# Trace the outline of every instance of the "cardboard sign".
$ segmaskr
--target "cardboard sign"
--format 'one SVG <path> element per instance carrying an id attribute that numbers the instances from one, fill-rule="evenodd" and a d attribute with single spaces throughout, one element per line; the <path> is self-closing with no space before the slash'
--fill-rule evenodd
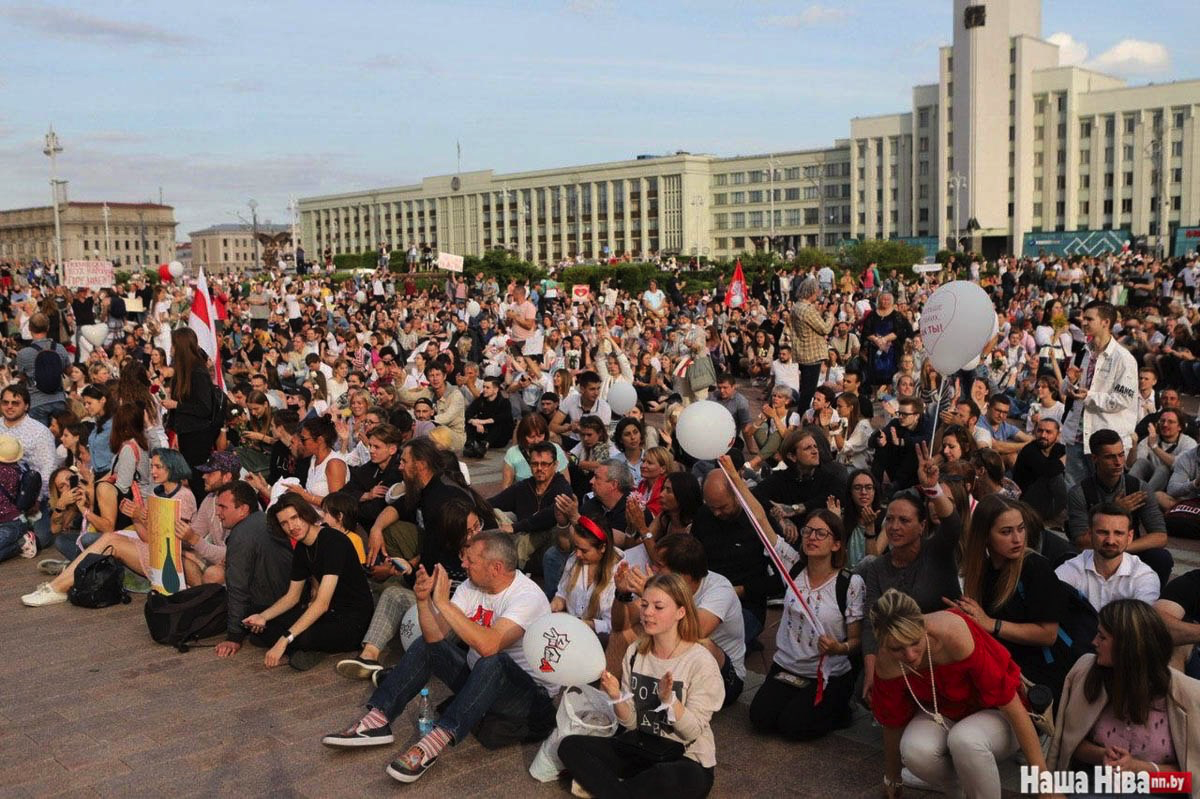
<path id="1" fill-rule="evenodd" d="M 585 284 L 583 285 L 574 285 L 572 288 L 572 299 L 576 302 L 587 302 L 590 297 L 590 287 Z"/>
<path id="2" fill-rule="evenodd" d="M 442 270 L 459 273 L 463 272 L 464 259 L 463 256 L 455 255 L 448 253 L 439 252 L 437 260 L 437 268 Z"/>
<path id="3" fill-rule="evenodd" d="M 164 594 L 173 594 L 187 587 L 184 574 L 181 544 L 176 534 L 176 522 L 179 518 L 180 504 L 178 500 L 152 496 L 147 501 L 147 524 L 150 553 L 150 572 L 148 576 L 154 590 Z"/>
<path id="4" fill-rule="evenodd" d="M 64 284 L 70 288 L 81 288 L 98 289 L 111 287 L 114 283 L 114 272 L 113 265 L 106 261 L 89 261 L 77 260 L 64 262 Z"/>

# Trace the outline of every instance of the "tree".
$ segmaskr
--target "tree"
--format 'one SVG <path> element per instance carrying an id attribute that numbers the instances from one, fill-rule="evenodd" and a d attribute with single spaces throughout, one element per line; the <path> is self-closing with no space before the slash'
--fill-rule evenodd
<path id="1" fill-rule="evenodd" d="M 865 270 L 872 262 L 877 263 L 880 269 L 910 269 L 915 264 L 921 263 L 925 256 L 924 248 L 895 240 L 868 240 L 859 242 L 847 248 L 846 254 L 848 267 L 858 272 Z"/>

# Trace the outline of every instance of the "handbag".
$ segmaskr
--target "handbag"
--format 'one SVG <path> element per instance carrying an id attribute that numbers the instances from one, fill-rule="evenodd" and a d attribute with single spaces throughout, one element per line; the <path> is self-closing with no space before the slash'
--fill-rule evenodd
<path id="1" fill-rule="evenodd" d="M 541 782 L 550 782 L 556 779 L 565 768 L 557 754 L 559 744 L 563 738 L 572 735 L 607 737 L 614 733 L 619 724 L 611 703 L 603 692 L 591 686 L 570 687 L 563 693 L 556 717 L 556 728 L 542 744 L 529 769 L 530 775 Z"/>
<path id="2" fill-rule="evenodd" d="M 110 546 L 105 549 L 103 553 L 90 553 L 84 556 L 74 572 L 74 582 L 68 593 L 68 600 L 77 607 L 102 608 L 118 604 L 128 604 L 132 599 L 124 587 L 125 566 L 112 554 L 114 549 Z"/>

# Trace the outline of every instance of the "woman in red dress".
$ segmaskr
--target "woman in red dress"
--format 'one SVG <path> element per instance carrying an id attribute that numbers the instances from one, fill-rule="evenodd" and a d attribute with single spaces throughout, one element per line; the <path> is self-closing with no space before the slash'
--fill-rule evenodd
<path id="1" fill-rule="evenodd" d="M 949 794 L 960 786 L 967 797 L 1000 797 L 1001 789 L 997 763 L 1021 749 L 1029 766 L 1046 769 L 1038 737 L 1021 697 L 1021 672 L 1006 649 L 960 610 L 942 611 L 924 615 L 912 597 L 890 588 L 869 612 L 879 646 L 871 701 L 874 715 L 884 729 L 885 783 L 887 797 L 899 797 L 902 789 L 902 765 L 924 781 Z"/>

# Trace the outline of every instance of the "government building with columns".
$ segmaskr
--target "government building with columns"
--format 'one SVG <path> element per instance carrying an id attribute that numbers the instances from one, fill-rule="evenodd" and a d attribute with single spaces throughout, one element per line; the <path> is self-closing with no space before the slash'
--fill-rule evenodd
<path id="1" fill-rule="evenodd" d="M 832 250 L 848 239 L 905 239 L 933 250 L 961 245 L 993 257 L 1003 253 L 1032 254 L 1046 246 L 1110 249 L 1134 238 L 1153 250 L 1170 253 L 1175 238 L 1200 224 L 1200 80 L 1136 86 L 1085 67 L 1060 65 L 1059 47 L 1041 38 L 1041 0 L 952 0 L 953 44 L 939 49 L 936 82 L 913 87 L 907 112 L 851 119 L 848 136 L 828 148 L 731 157 L 685 153 L 507 174 L 487 170 L 425 178 L 417 184 L 301 199 L 301 238 L 312 254 L 359 252 L 387 244 L 402 251 L 414 245 L 468 256 L 501 247 L 540 264 L 569 258 L 601 259 L 610 254 L 706 256 L 723 259 L 748 251 L 816 246 Z"/>

